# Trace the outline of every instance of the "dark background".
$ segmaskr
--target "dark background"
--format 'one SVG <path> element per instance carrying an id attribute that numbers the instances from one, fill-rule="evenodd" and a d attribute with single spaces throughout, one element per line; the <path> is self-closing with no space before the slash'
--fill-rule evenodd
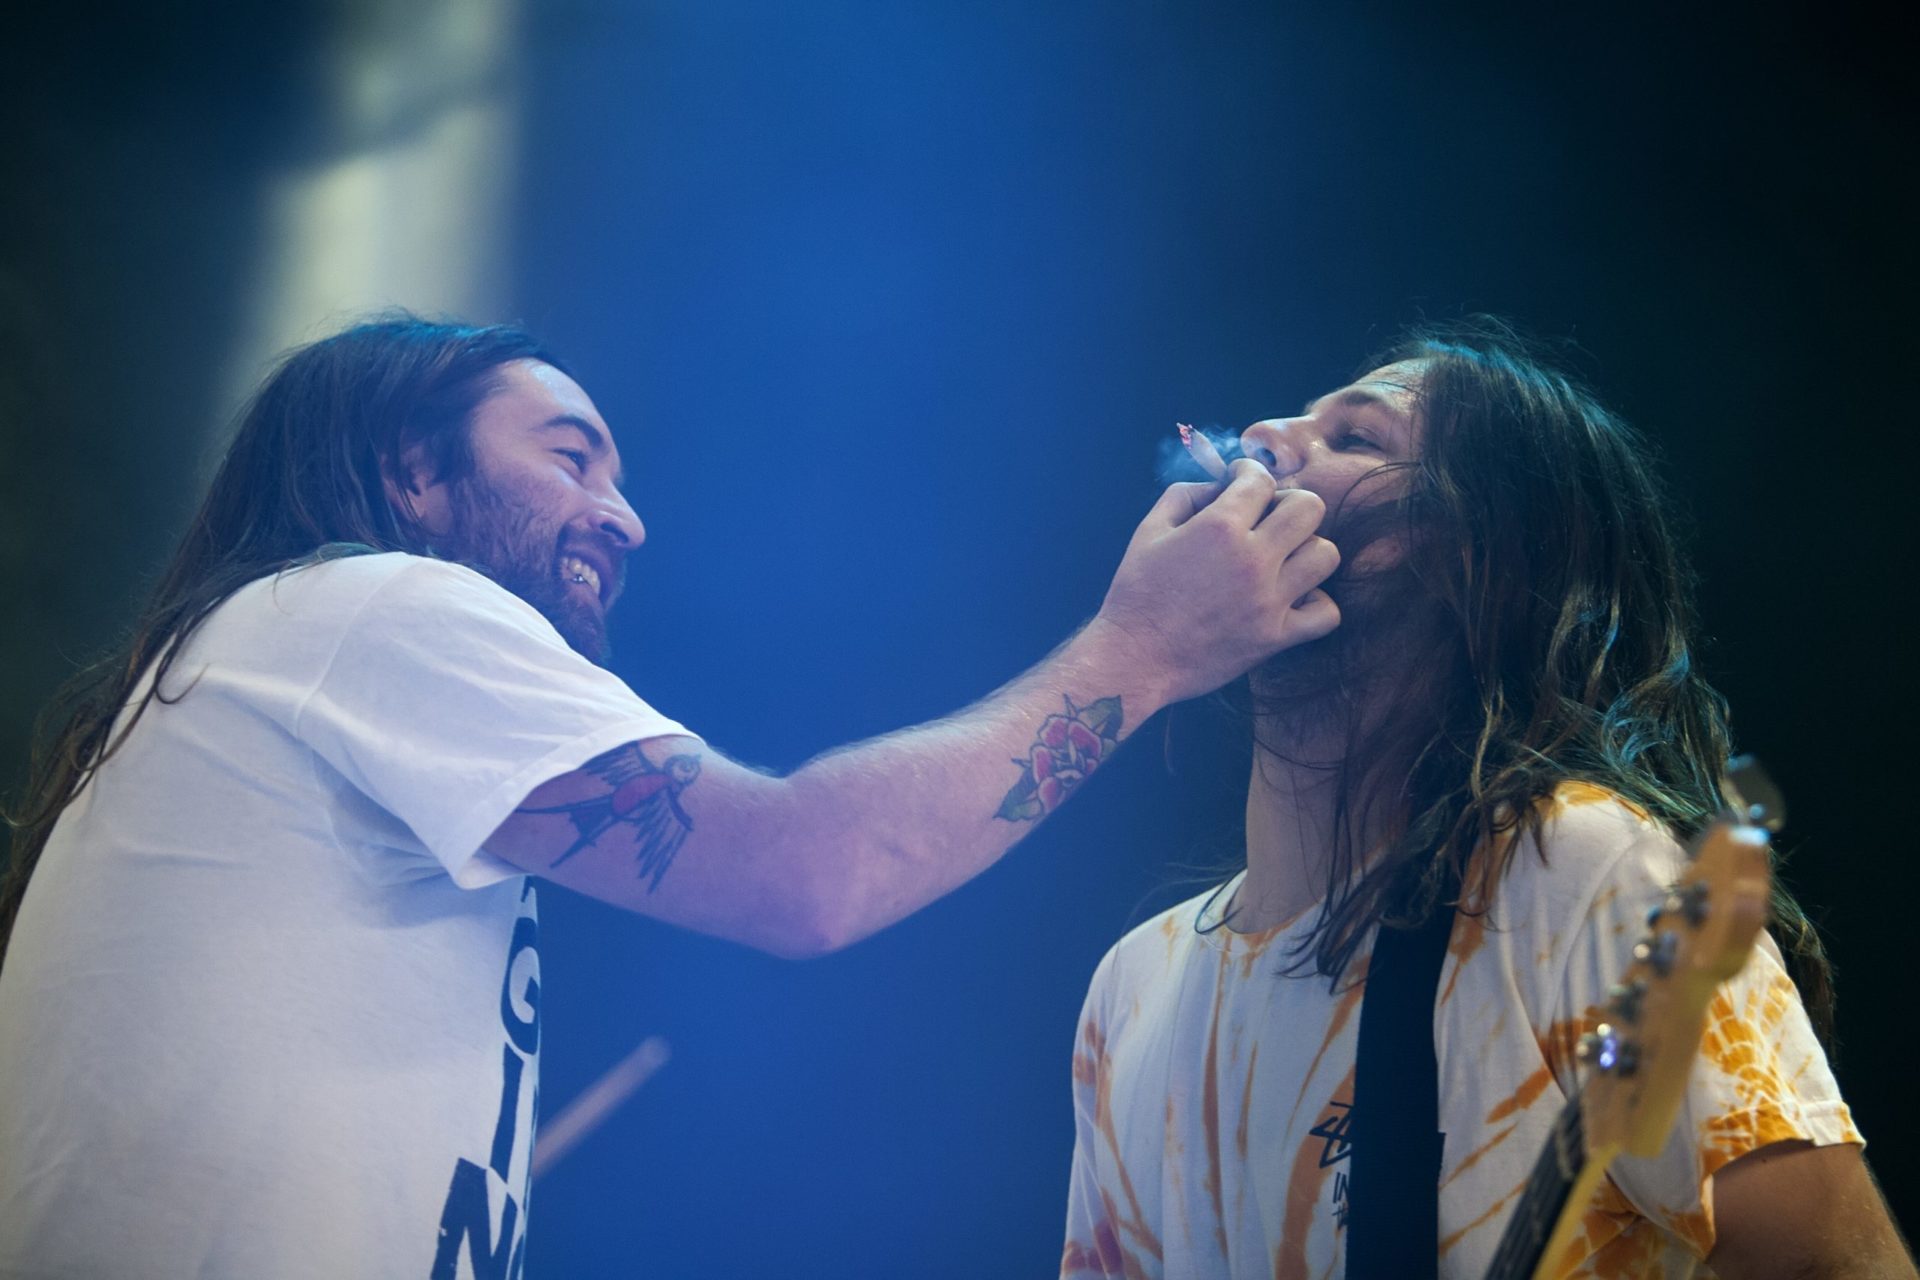
<path id="1" fill-rule="evenodd" d="M 1661 446 L 1694 539 L 1713 675 L 1732 699 L 1740 741 L 1767 759 L 1792 802 L 1787 879 L 1823 923 L 1840 971 L 1840 1076 L 1897 1215 L 1920 1207 L 1906 1019 L 1914 874 L 1908 837 L 1913 339 L 1910 75 L 1891 36 L 1836 5 L 1747 7 L 1736 23 L 1607 9 L 1192 3 L 780 4 L 578 1 L 526 9 L 516 47 L 524 99 L 508 310 L 566 351 L 618 432 L 649 541 L 619 614 L 617 668 L 642 695 L 738 757 L 772 766 L 956 708 L 1034 661 L 1090 612 L 1154 486 L 1154 456 L 1177 418 L 1239 426 L 1327 390 L 1405 321 L 1488 309 L 1579 346 L 1578 366 Z M 547 1115 L 649 1033 L 669 1038 L 674 1060 L 633 1102 L 538 1188 L 530 1273 L 542 1276 L 1043 1276 L 1056 1266 L 1071 1132 L 1067 1066 L 1077 1007 L 1095 962 L 1122 930 L 1194 889 L 1192 865 L 1230 862 L 1242 768 L 1223 724 L 1195 711 L 1148 729 L 1072 808 L 975 884 L 880 937 L 819 963 L 787 964 L 655 926 L 552 890 L 543 896 Z M 264 177 L 341 144 L 311 124 L 311 48 L 356 8 L 309 5 L 39 16 L 9 35 L 0 185 L 0 568 L 4 571 L 0 765 L 18 775 L 30 713 L 69 666 L 113 639 L 189 513 L 218 429 L 216 377 L 243 310 Z"/>

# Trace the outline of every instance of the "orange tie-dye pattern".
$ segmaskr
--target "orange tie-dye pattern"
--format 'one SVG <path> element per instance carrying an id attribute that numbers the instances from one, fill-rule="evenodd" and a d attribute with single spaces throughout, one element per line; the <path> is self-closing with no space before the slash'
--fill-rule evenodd
<path id="1" fill-rule="evenodd" d="M 1060 1268 L 1062 1280 L 1072 1277 L 1119 1277 L 1144 1274 L 1137 1265 L 1129 1270 L 1126 1259 L 1109 1220 L 1104 1219 L 1094 1226 L 1095 1239 L 1090 1244 L 1069 1240 L 1064 1245 Z"/>
<path id="2" fill-rule="evenodd" d="M 1550 1063 L 1538 1068 L 1486 1114 L 1483 1125 L 1492 1126 L 1509 1120 L 1537 1102 L 1554 1080 Z M 1488 1225 L 1521 1194 L 1524 1181 L 1504 1194 L 1479 1215 L 1440 1240 L 1440 1252 L 1443 1256 L 1474 1230 Z M 1481 1158 L 1504 1142 L 1519 1126 L 1511 1122 L 1465 1156 L 1441 1182 L 1442 1189 L 1476 1164 Z M 1549 1042 L 1566 1041 L 1568 1054 L 1589 1020 L 1582 1020 L 1581 1024 L 1555 1023 L 1540 1036 L 1543 1056 L 1549 1056 Z"/>
<path id="3" fill-rule="evenodd" d="M 1748 990 L 1744 1008 L 1737 1010 L 1724 989 L 1716 994 L 1710 1006 L 1700 1051 L 1702 1059 L 1727 1078 L 1743 1109 L 1707 1118 L 1699 1127 L 1703 1179 L 1710 1176 L 1727 1163 L 1768 1144 L 1802 1136 L 1787 1108 L 1794 1093 L 1772 1049 L 1777 1029 L 1793 1008 L 1795 992 L 1790 980 L 1777 970 L 1765 986 Z M 1849 1120 L 1844 1124 L 1850 1140 L 1859 1140 Z M 1710 1223 L 1705 1234 L 1711 1241 Z"/>
<path id="4" fill-rule="evenodd" d="M 1181 1228 L 1191 1237 L 1191 1227 L 1184 1197 L 1184 1188 L 1186 1172 L 1184 1129 L 1178 1122 L 1176 1100 L 1170 1095 L 1165 1103 L 1163 1150 L 1164 1158 L 1160 1171 L 1164 1181 L 1162 1205 L 1170 1203 L 1178 1210 Z"/>
<path id="5" fill-rule="evenodd" d="M 1309 1273 L 1306 1252 L 1316 1206 L 1320 1203 L 1327 1179 L 1335 1173 L 1333 1166 L 1322 1161 L 1319 1142 L 1305 1142 L 1296 1150 L 1289 1173 L 1279 1240 L 1273 1251 L 1273 1274 L 1276 1280 L 1305 1280 Z M 1352 1099 L 1355 1070 L 1350 1068 L 1330 1096 L 1335 1099 Z"/>
<path id="6" fill-rule="evenodd" d="M 1166 946 L 1166 962 L 1168 966 L 1172 965 L 1181 936 L 1181 927 L 1170 914 L 1162 922 L 1160 930 Z"/>
<path id="7" fill-rule="evenodd" d="M 1298 1117 L 1299 1109 L 1306 1099 L 1306 1092 L 1328 1050 L 1337 1042 L 1348 1020 L 1358 1006 L 1364 991 L 1364 981 L 1371 957 L 1360 957 L 1353 962 L 1351 984 L 1342 993 L 1334 1008 L 1321 1043 L 1305 1074 L 1288 1119 L 1289 1128 Z"/>
<path id="8" fill-rule="evenodd" d="M 1574 780 L 1560 783 L 1554 791 L 1552 802 L 1556 810 L 1566 811 L 1592 805 L 1619 805 L 1641 821 L 1649 821 L 1649 815 L 1645 809 L 1607 789 L 1587 782 Z"/>
<path id="9" fill-rule="evenodd" d="M 1082 1027 L 1082 1038 L 1086 1048 L 1084 1055 L 1076 1055 L 1074 1070 L 1077 1079 L 1095 1090 L 1095 1124 L 1114 1162 L 1122 1193 L 1127 1198 L 1128 1212 L 1124 1215 L 1118 1212 L 1107 1190 L 1103 1186 L 1101 1193 L 1106 1222 L 1129 1237 L 1157 1263 L 1162 1258 L 1162 1247 L 1158 1236 L 1147 1223 L 1126 1165 L 1111 1106 L 1112 1075 L 1104 1031 L 1095 1021 L 1089 1019 Z M 1135 1275 L 1140 1263 L 1116 1236 L 1115 1245 L 1120 1249 L 1128 1276 Z"/>
<path id="10" fill-rule="evenodd" d="M 1715 1241 L 1715 1233 L 1711 1218 L 1705 1208 L 1701 1207 L 1688 1212 L 1679 1213 L 1663 1212 L 1660 1216 L 1668 1232 L 1685 1243 L 1691 1252 L 1703 1258 L 1711 1251 Z"/>
<path id="11" fill-rule="evenodd" d="M 1641 1216 L 1610 1179 L 1603 1178 L 1586 1205 L 1577 1231 L 1546 1271 L 1551 1280 L 1635 1280 L 1659 1273 L 1659 1260 L 1663 1251 L 1663 1240 L 1654 1225 Z"/>
<path id="12" fill-rule="evenodd" d="M 1487 1225 L 1521 1194 L 1525 1185 L 1524 1180 L 1498 1198 L 1477 1217 L 1455 1231 L 1440 1239 L 1437 1251 L 1440 1256 L 1444 1256 L 1460 1243 L 1465 1237 L 1477 1228 Z"/>
<path id="13" fill-rule="evenodd" d="M 1222 951 L 1219 960 L 1222 971 L 1215 984 L 1214 1001 L 1207 1035 L 1202 1078 L 1202 1123 L 1208 1162 L 1203 1185 L 1213 1206 L 1213 1228 L 1222 1258 L 1227 1255 L 1220 1128 L 1218 1073 L 1219 1041 L 1221 1008 L 1229 985 L 1225 971 L 1232 958 Z"/>
<path id="14" fill-rule="evenodd" d="M 1471 1169 L 1481 1158 L 1504 1142 L 1517 1130 L 1517 1123 L 1496 1131 L 1492 1136 L 1461 1159 L 1455 1167 L 1443 1177 L 1439 1185 L 1443 1189 L 1456 1178 Z"/>
<path id="15" fill-rule="evenodd" d="M 1499 1122 L 1532 1105 L 1553 1081 L 1550 1066 L 1543 1064 L 1528 1077 L 1505 1099 L 1489 1111 L 1484 1123 L 1491 1125 Z"/>
<path id="16" fill-rule="evenodd" d="M 1486 939 L 1486 920 L 1483 914 L 1470 915 L 1463 912 L 1457 914 L 1449 937 L 1448 952 L 1451 962 L 1451 970 L 1436 1003 L 1443 1006 L 1451 999 L 1461 973 L 1474 955 L 1484 946 Z"/>
<path id="17" fill-rule="evenodd" d="M 1249 1155 L 1249 1124 L 1254 1102 L 1254 1088 L 1259 1050 L 1259 1046 L 1256 1042 L 1250 1051 L 1242 1096 L 1239 1122 L 1236 1129 L 1235 1142 L 1236 1155 L 1244 1162 Z"/>

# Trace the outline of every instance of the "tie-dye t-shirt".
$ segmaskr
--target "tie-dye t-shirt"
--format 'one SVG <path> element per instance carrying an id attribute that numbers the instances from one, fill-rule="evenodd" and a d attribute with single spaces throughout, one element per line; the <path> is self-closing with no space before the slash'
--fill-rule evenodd
<path id="1" fill-rule="evenodd" d="M 1355 1051 L 1369 939 L 1335 992 L 1325 977 L 1285 973 L 1319 911 L 1260 933 L 1236 934 L 1220 918 L 1239 881 L 1163 913 L 1126 935 L 1098 965 L 1079 1025 L 1071 1066 L 1077 1123 L 1062 1277 L 1340 1277 L 1344 1263 Z M 1485 915 L 1456 917 L 1434 1015 L 1444 1147 L 1439 1190 L 1440 1276 L 1482 1277 L 1534 1160 L 1575 1083 L 1574 1043 L 1592 1025 L 1644 928 L 1645 912 L 1681 874 L 1685 854 L 1663 830 L 1603 791 L 1569 785 L 1552 800 L 1543 833 L 1547 860 L 1525 839 Z M 1714 1242 L 1709 1178 L 1728 1161 L 1771 1142 L 1802 1137 L 1817 1144 L 1861 1142 L 1792 984 L 1769 944 L 1757 947 L 1741 975 L 1716 995 L 1682 1112 L 1661 1156 L 1617 1160 L 1589 1203 L 1557 1276 L 1632 1277 L 1710 1274 L 1700 1261 Z"/>

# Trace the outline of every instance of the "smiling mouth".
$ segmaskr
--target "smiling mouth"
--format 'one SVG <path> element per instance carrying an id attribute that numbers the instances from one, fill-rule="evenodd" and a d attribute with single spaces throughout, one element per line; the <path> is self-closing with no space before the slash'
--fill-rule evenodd
<path id="1" fill-rule="evenodd" d="M 558 572 L 563 581 L 588 587 L 597 599 L 602 599 L 602 584 L 599 572 L 593 565 L 577 557 L 564 555 L 558 563 Z"/>

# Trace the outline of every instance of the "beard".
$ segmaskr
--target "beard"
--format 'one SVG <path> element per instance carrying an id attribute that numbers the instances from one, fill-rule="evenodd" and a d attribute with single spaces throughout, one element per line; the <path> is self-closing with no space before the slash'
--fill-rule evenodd
<path id="1" fill-rule="evenodd" d="M 1411 562 L 1405 506 L 1389 501 L 1341 513 L 1323 532 L 1341 550 L 1342 564 L 1322 587 L 1340 608 L 1341 623 L 1330 635 L 1272 656 L 1251 673 L 1251 691 L 1256 710 L 1279 750 L 1279 739 L 1296 738 L 1338 757 L 1357 734 L 1378 727 L 1383 719 L 1416 722 L 1426 712 L 1424 686 L 1435 661 L 1445 668 L 1447 620 Z"/>
<path id="2" fill-rule="evenodd" d="M 559 563 L 565 543 L 565 525 L 541 518 L 535 498 L 520 487 L 496 481 L 477 471 L 449 486 L 450 529 L 440 552 L 480 572 L 534 608 L 551 623 L 568 646 L 597 665 L 606 665 L 609 648 L 604 612 L 597 600 L 589 601 L 560 575 Z"/>

